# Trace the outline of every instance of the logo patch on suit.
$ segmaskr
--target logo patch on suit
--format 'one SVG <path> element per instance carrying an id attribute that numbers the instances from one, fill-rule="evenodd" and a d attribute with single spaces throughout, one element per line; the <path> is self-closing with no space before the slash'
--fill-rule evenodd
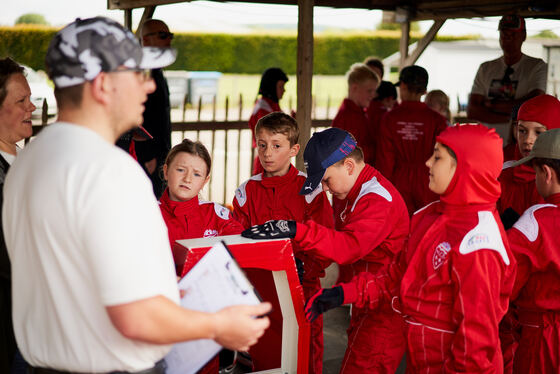
<path id="1" fill-rule="evenodd" d="M 218 236 L 218 231 L 216 230 L 210 229 L 206 229 L 204 232 L 203 237 L 214 237 Z"/>
<path id="2" fill-rule="evenodd" d="M 432 262 L 434 270 L 437 270 L 445 261 L 449 251 L 451 250 L 451 245 L 447 242 L 442 242 L 437 246 L 435 250 L 432 258 Z"/>

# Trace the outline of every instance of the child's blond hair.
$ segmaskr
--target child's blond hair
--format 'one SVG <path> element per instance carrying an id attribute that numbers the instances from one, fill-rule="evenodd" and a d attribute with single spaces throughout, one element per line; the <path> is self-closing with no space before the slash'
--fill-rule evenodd
<path id="1" fill-rule="evenodd" d="M 377 73 L 376 73 L 366 65 L 362 63 L 354 63 L 346 74 L 347 81 L 349 86 L 356 83 L 361 83 L 365 81 L 370 79 L 378 83 L 380 82 L 380 78 Z"/>
<path id="2" fill-rule="evenodd" d="M 424 102 L 431 108 L 435 104 L 442 108 L 445 114 L 444 116 L 450 123 L 452 119 L 449 107 L 450 101 L 448 96 L 441 90 L 432 90 L 426 94 Z"/>
<path id="3" fill-rule="evenodd" d="M 288 115 L 282 112 L 273 112 L 259 119 L 255 128 L 255 138 L 260 131 L 260 130 L 265 129 L 274 134 L 282 134 L 287 136 L 291 147 L 298 143 L 299 135 L 299 128 L 295 119 Z"/>

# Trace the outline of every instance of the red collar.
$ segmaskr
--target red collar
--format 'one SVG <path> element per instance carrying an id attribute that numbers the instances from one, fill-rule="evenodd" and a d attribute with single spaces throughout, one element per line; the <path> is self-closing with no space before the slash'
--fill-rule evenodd
<path id="1" fill-rule="evenodd" d="M 363 184 L 371 179 L 377 175 L 378 171 L 370 165 L 366 164 L 364 168 L 361 172 L 352 188 L 345 199 L 351 204 L 353 204 L 355 200 L 358 196 L 361 190 Z"/>
<path id="2" fill-rule="evenodd" d="M 560 193 L 557 193 L 550 196 L 545 199 L 546 203 L 554 204 L 556 205 L 560 205 Z"/>
<path id="3" fill-rule="evenodd" d="M 197 196 L 187 201 L 174 201 L 170 199 L 168 192 L 168 188 L 167 187 L 160 199 L 160 203 L 165 209 L 171 213 L 176 216 L 183 216 L 193 212 L 193 210 L 199 208 L 199 200 Z"/>
<path id="4" fill-rule="evenodd" d="M 535 181 L 536 175 L 534 169 L 526 164 L 522 164 L 513 168 L 513 175 L 514 181 L 519 182 L 527 183 Z M 518 160 L 522 158 L 520 151 L 518 146 L 516 146 L 514 156 L 515 154 L 515 160 Z"/>
<path id="5" fill-rule="evenodd" d="M 366 109 L 359 106 L 351 100 L 347 98 L 345 98 L 342 103 L 340 109 L 341 110 L 346 110 L 359 113 L 364 114 Z"/>
<path id="6" fill-rule="evenodd" d="M 290 165 L 288 172 L 282 176 L 264 177 L 264 172 L 262 179 L 262 185 L 267 188 L 272 188 L 281 186 L 285 185 L 289 183 L 293 183 L 299 172 L 293 165 Z"/>

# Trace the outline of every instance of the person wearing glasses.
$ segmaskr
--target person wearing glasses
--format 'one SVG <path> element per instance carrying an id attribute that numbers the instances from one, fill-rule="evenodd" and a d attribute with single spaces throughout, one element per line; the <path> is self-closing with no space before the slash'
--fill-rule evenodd
<path id="1" fill-rule="evenodd" d="M 545 93 L 547 77 L 547 65 L 542 59 L 529 56 L 522 53 L 521 48 L 527 34 L 524 18 L 516 15 L 506 15 L 501 18 L 498 28 L 500 33 L 500 46 L 504 54 L 495 60 L 484 62 L 479 68 L 475 78 L 470 95 L 467 110 L 467 115 L 470 120 L 476 120 L 496 129 L 499 135 L 507 142 L 510 134 L 510 115 L 514 106 L 519 105 L 531 98 Z"/>
<path id="2" fill-rule="evenodd" d="M 171 148 L 171 127 L 170 112 L 169 89 L 161 68 L 152 69 L 152 77 L 155 83 L 156 87 L 155 91 L 148 95 L 143 116 L 143 126 L 150 134 L 154 138 L 135 142 L 135 152 L 138 160 L 150 178 L 152 182 L 154 193 L 159 199 L 164 191 L 164 182 L 162 172 L 162 168 L 166 157 Z M 155 19 L 147 19 L 141 27 L 142 45 L 146 47 L 170 48 L 174 34 L 169 32 L 169 28 L 163 21 Z"/>
<path id="3" fill-rule="evenodd" d="M 167 66 L 175 60 L 176 54 L 173 49 L 142 48 L 133 34 L 114 21 L 104 17 L 77 20 L 60 30 L 50 43 L 46 56 L 47 72 L 54 83 L 58 109 L 58 122 L 47 126 L 18 156 L 10 168 L 4 184 L 3 230 L 12 268 L 13 296 L 13 322 L 16 341 L 23 356 L 30 365 L 29 374 L 107 373 L 164 374 L 165 368 L 164 357 L 175 342 L 198 339 L 212 339 L 227 348 L 244 351 L 257 341 L 269 324 L 268 318 L 253 318 L 270 312 L 270 304 L 230 307 L 211 314 L 179 307 L 179 293 L 167 230 L 149 180 L 138 164 L 126 153 L 113 144 L 120 135 L 140 125 L 146 97 L 155 90 L 155 83 L 144 70 Z"/>

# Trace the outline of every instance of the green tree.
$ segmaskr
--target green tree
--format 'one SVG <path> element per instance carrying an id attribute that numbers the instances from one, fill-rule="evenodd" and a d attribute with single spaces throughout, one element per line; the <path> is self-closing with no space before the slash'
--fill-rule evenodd
<path id="1" fill-rule="evenodd" d="M 21 24 L 28 24 L 45 25 L 49 25 L 44 16 L 40 14 L 34 13 L 27 13 L 23 15 L 22 15 L 16 19 L 15 23 L 16 25 Z"/>
<path id="2" fill-rule="evenodd" d="M 379 30 L 401 30 L 401 24 L 397 23 L 386 23 L 382 22 L 377 25 L 376 29 Z M 410 30 L 414 32 L 418 32 L 420 31 L 420 27 L 418 22 L 411 22 Z"/>
<path id="3" fill-rule="evenodd" d="M 546 29 L 544 30 L 543 30 L 533 36 L 535 38 L 544 38 L 557 39 L 560 37 L 552 31 L 547 29 Z"/>

